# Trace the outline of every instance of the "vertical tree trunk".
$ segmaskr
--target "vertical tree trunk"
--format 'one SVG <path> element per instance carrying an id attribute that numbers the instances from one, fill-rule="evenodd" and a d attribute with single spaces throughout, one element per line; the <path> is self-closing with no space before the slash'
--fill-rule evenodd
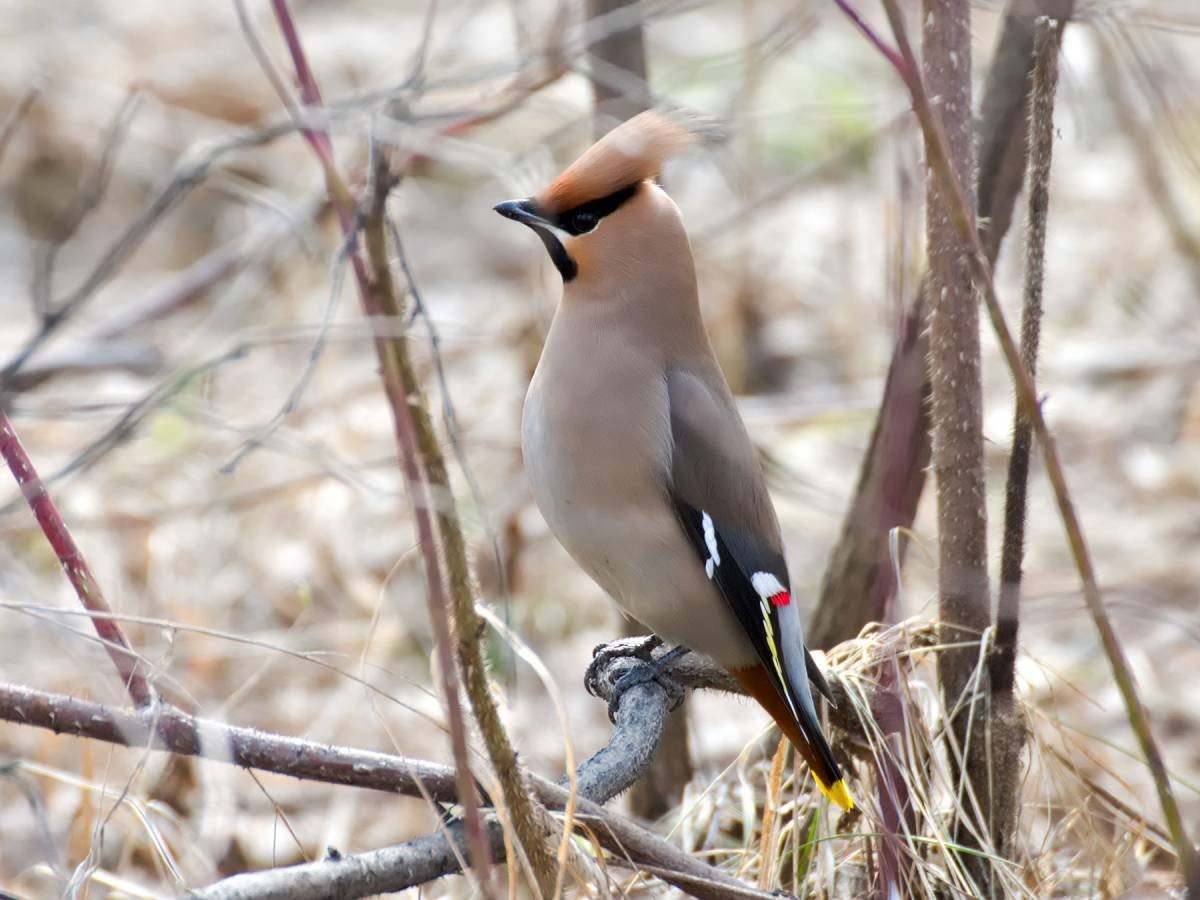
<path id="1" fill-rule="evenodd" d="M 602 137 L 615 122 L 624 120 L 646 109 L 650 104 L 642 23 L 639 15 L 623 27 L 613 28 L 614 20 L 636 12 L 640 6 L 639 0 L 587 0 L 586 14 L 594 35 L 603 35 L 592 46 L 594 109 L 594 131 L 597 138 Z M 688 708 L 686 702 L 667 722 L 657 754 L 647 773 L 629 792 L 630 809 L 634 814 L 647 819 L 658 819 L 677 805 L 683 790 L 694 774 L 689 751 Z M 645 635 L 645 629 L 633 620 L 621 617 L 625 636 Z"/>
<path id="2" fill-rule="evenodd" d="M 586 11 L 590 32 L 596 39 L 591 46 L 590 62 L 596 120 L 596 136 L 601 137 L 616 122 L 625 120 L 648 108 L 651 100 L 647 82 L 647 73 L 640 0 L 587 0 Z"/>
<path id="3" fill-rule="evenodd" d="M 967 847 L 981 846 L 969 823 L 982 830 L 989 819 L 988 760 L 983 736 L 986 708 L 976 704 L 976 676 L 981 667 L 979 637 L 990 624 L 986 529 L 987 520 L 983 454 L 979 311 L 969 260 L 972 251 L 953 224 L 949 197 L 944 196 L 935 178 L 926 173 L 926 232 L 929 261 L 928 302 L 930 313 L 930 370 L 932 389 L 932 457 L 937 489 L 939 560 L 939 614 L 942 643 L 968 645 L 939 654 L 939 677 L 943 698 L 966 772 L 953 771 L 960 791 L 953 839 Z M 922 0 L 922 77 L 946 136 L 950 160 L 974 215 L 976 202 L 971 94 L 970 10 L 968 0 Z M 991 866 L 978 856 L 962 854 L 962 861 L 983 894 L 991 894 Z M 975 817 L 972 791 L 982 814 Z"/>

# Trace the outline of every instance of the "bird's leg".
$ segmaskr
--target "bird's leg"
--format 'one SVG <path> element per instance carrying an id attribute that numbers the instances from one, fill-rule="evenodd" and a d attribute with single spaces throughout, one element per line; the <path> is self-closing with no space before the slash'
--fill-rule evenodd
<path id="1" fill-rule="evenodd" d="M 677 646 L 656 660 L 639 662 L 627 671 L 613 684 L 608 705 L 610 721 L 614 721 L 621 699 L 625 692 L 636 685 L 655 682 L 663 688 L 671 702 L 670 711 L 675 711 L 682 704 L 685 697 L 685 691 L 666 671 L 675 661 L 690 652 L 689 647 Z"/>
<path id="2" fill-rule="evenodd" d="M 614 660 L 622 658 L 635 658 L 647 663 L 653 661 L 653 651 L 664 643 L 657 635 L 651 634 L 642 638 L 632 639 L 623 639 L 606 644 L 597 645 L 593 650 L 593 658 L 585 674 L 584 682 L 586 691 L 593 696 L 599 696 L 598 688 L 600 672 Z"/>

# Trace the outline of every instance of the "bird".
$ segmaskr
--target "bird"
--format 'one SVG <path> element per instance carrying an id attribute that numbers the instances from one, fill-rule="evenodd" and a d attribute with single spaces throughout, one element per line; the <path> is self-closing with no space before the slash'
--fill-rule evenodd
<path id="1" fill-rule="evenodd" d="M 753 442 L 714 353 L 701 316 L 693 256 L 680 209 L 657 182 L 664 162 L 701 144 L 707 134 L 702 118 L 652 109 L 625 121 L 600 139 L 535 196 L 496 204 L 498 214 L 529 227 L 539 237 L 562 280 L 562 289 L 522 411 L 522 452 L 531 492 L 550 529 L 578 565 L 630 616 L 663 640 L 708 656 L 724 667 L 771 716 L 809 766 L 820 791 L 843 810 L 855 804 L 819 722 L 812 687 L 831 700 L 828 685 L 805 645 L 798 604 L 792 595 L 778 521 Z"/>

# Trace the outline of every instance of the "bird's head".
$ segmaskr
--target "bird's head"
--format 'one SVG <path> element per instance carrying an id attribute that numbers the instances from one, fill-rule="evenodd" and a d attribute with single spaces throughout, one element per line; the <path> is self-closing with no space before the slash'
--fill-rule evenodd
<path id="1" fill-rule="evenodd" d="M 611 266 L 627 269 L 631 260 L 655 253 L 655 239 L 674 239 L 683 236 L 677 208 L 653 182 L 667 160 L 686 151 L 713 131 L 711 126 L 698 120 L 651 110 L 624 122 L 593 145 L 546 188 L 531 198 L 507 201 L 494 207 L 497 213 L 529 227 L 539 236 L 565 283 L 593 269 L 602 271 Z"/>

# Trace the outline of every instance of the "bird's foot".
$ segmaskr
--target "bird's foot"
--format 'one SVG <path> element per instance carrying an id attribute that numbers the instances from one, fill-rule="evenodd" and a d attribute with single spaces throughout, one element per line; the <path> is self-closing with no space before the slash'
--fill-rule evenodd
<path id="1" fill-rule="evenodd" d="M 593 650 L 593 658 L 585 674 L 584 682 L 585 688 L 592 696 L 600 696 L 599 683 L 602 671 L 615 660 L 623 658 L 635 658 L 645 663 L 653 663 L 653 651 L 663 644 L 662 638 L 652 634 L 644 637 L 625 638 L 605 644 L 597 645 Z"/>
<path id="2" fill-rule="evenodd" d="M 666 693 L 670 702 L 670 711 L 673 712 L 681 706 L 686 696 L 685 690 L 667 673 L 667 669 L 677 660 L 690 651 L 687 647 L 677 646 L 656 660 L 638 662 L 626 671 L 613 683 L 608 704 L 608 712 L 610 721 L 614 722 L 623 695 L 634 686 L 653 682 L 658 684 Z"/>

